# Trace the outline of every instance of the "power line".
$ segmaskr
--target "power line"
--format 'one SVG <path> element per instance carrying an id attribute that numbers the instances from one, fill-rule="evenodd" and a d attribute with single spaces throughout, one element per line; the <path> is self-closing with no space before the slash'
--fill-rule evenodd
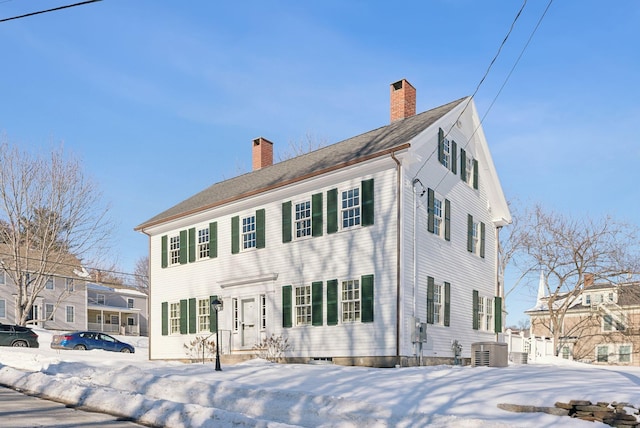
<path id="1" fill-rule="evenodd" d="M 46 13 L 60 10 L 74 7 L 89 4 L 103 0 L 88 0 L 82 2 L 64 6 L 54 8 L 30 13 L 18 16 L 8 18 L 0 19 L 0 22 L 4 22 L 23 18 Z"/>
<path id="2" fill-rule="evenodd" d="M 467 103 L 460 113 L 457 119 L 453 123 L 447 132 L 445 133 L 444 138 L 448 136 L 455 125 L 466 110 L 474 96 L 476 95 L 489 73 L 493 65 L 496 61 L 514 28 L 516 23 L 520 16 L 528 0 L 524 0 L 523 4 L 512 22 L 509 30 L 500 45 L 497 51 L 481 79 L 477 85 L 474 92 L 468 99 Z M 427 163 L 430 160 L 437 150 L 437 148 L 435 148 L 423 163 L 414 176 L 414 180 Z"/>

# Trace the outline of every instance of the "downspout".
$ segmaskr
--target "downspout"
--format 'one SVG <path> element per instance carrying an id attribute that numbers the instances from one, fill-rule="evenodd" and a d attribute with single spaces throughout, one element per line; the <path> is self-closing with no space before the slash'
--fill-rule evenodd
<path id="1" fill-rule="evenodd" d="M 400 269 L 401 265 L 401 186 L 401 163 L 396 157 L 394 152 L 391 152 L 391 158 L 396 162 L 396 183 L 397 205 L 396 232 L 396 305 L 396 368 L 401 366 L 400 348 L 401 320 L 400 312 L 401 310 L 401 273 Z"/>

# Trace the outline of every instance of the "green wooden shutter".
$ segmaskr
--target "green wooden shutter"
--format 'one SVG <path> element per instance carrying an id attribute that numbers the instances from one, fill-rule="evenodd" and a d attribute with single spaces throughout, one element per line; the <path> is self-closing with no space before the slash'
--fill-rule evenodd
<path id="1" fill-rule="evenodd" d="M 427 277 L 427 316 L 426 321 L 430 324 L 434 324 L 434 320 L 435 304 L 434 300 L 435 294 L 435 286 L 433 277 Z"/>
<path id="2" fill-rule="evenodd" d="M 240 249 L 240 243 L 239 220 L 239 216 L 234 216 L 231 220 L 231 250 L 232 254 L 238 254 Z"/>
<path id="3" fill-rule="evenodd" d="M 188 301 L 185 299 L 181 300 L 180 301 L 180 333 L 183 334 L 187 334 L 188 328 Z"/>
<path id="4" fill-rule="evenodd" d="M 167 235 L 163 235 L 161 238 L 161 267 L 165 269 L 168 265 L 168 242 Z"/>
<path id="5" fill-rule="evenodd" d="M 292 285 L 287 285 L 282 287 L 282 313 L 283 319 L 282 317 L 283 328 L 292 327 Z"/>
<path id="6" fill-rule="evenodd" d="M 188 257 L 188 235 L 187 230 L 181 230 L 179 236 L 180 243 L 179 254 L 179 264 L 183 264 L 187 263 Z"/>
<path id="7" fill-rule="evenodd" d="M 169 325 L 168 316 L 169 318 L 168 309 L 168 302 L 162 302 L 161 305 L 161 334 L 164 336 L 168 335 L 169 329 Z"/>
<path id="8" fill-rule="evenodd" d="M 282 203 L 282 242 L 284 243 L 292 241 L 292 204 L 291 200 L 286 202 Z"/>
<path id="9" fill-rule="evenodd" d="M 217 226 L 217 222 L 213 222 L 209 224 L 209 258 L 216 258 L 218 254 L 218 245 Z"/>
<path id="10" fill-rule="evenodd" d="M 362 194 L 362 220 L 361 222 L 362 226 L 369 226 L 374 224 L 374 179 L 369 179 L 361 182 Z"/>
<path id="11" fill-rule="evenodd" d="M 312 282 L 312 325 L 317 326 L 323 326 L 323 285 L 322 280 L 318 282 Z"/>
<path id="12" fill-rule="evenodd" d="M 338 193 L 337 189 L 332 189 L 327 192 L 327 234 L 336 233 L 338 230 Z"/>
<path id="13" fill-rule="evenodd" d="M 460 176 L 462 181 L 466 181 L 467 180 L 466 161 L 466 152 L 463 148 L 460 151 Z"/>
<path id="14" fill-rule="evenodd" d="M 256 211 L 256 248 L 265 248 L 266 243 L 265 234 L 266 236 L 265 229 L 266 229 L 265 224 L 265 209 L 260 209 Z"/>
<path id="15" fill-rule="evenodd" d="M 445 199 L 444 225 L 444 236 L 446 241 L 450 241 L 450 232 L 451 234 L 450 228 L 451 214 L 450 201 L 447 199 Z"/>
<path id="16" fill-rule="evenodd" d="M 495 333 L 501 333 L 502 331 L 502 298 L 500 297 L 495 297 L 494 319 L 495 321 Z"/>
<path id="17" fill-rule="evenodd" d="M 188 231 L 188 260 L 190 263 L 195 261 L 196 259 L 196 229 L 191 227 Z"/>
<path id="18" fill-rule="evenodd" d="M 361 305 L 362 311 L 361 316 L 362 323 L 374 321 L 374 275 L 365 275 L 361 277 L 361 298 L 362 300 Z"/>
<path id="19" fill-rule="evenodd" d="M 219 298 L 218 297 L 217 295 L 211 295 L 209 299 L 210 322 L 210 326 L 209 331 L 213 333 L 215 333 L 217 329 L 216 315 L 216 311 L 211 307 L 211 303 Z"/>
<path id="20" fill-rule="evenodd" d="M 484 258 L 485 256 L 485 224 L 482 222 L 480 222 L 480 257 Z"/>
<path id="21" fill-rule="evenodd" d="M 450 167 L 453 174 L 457 174 L 457 146 L 456 142 L 452 140 L 450 148 L 451 152 L 451 163 Z"/>
<path id="22" fill-rule="evenodd" d="M 435 194 L 433 189 L 429 188 L 428 191 L 428 231 L 433 234 L 435 230 L 434 224 L 435 226 L 435 218 L 434 214 L 435 210 Z"/>
<path id="23" fill-rule="evenodd" d="M 478 331 L 479 327 L 479 293 L 477 290 L 473 290 L 472 297 L 473 301 L 472 302 L 472 309 L 473 313 L 472 315 L 473 325 L 473 329 Z"/>
<path id="24" fill-rule="evenodd" d="M 337 279 L 327 281 L 327 325 L 338 325 L 338 283 Z"/>
<path id="25" fill-rule="evenodd" d="M 197 316 L 196 299 L 191 297 L 188 301 L 188 330 L 190 334 L 197 333 Z"/>
<path id="26" fill-rule="evenodd" d="M 475 158 L 473 161 L 473 188 L 477 190 L 479 185 L 479 179 L 478 172 L 479 174 L 478 167 L 478 162 Z"/>
<path id="27" fill-rule="evenodd" d="M 322 236 L 323 232 L 323 197 L 322 193 L 312 195 L 312 236 Z"/>
<path id="28" fill-rule="evenodd" d="M 451 290 L 450 283 L 446 282 L 444 282 L 444 326 L 450 326 L 450 319 L 451 299 Z"/>
<path id="29" fill-rule="evenodd" d="M 469 252 L 473 252 L 473 219 L 472 215 L 468 214 L 468 228 L 467 245 L 467 249 Z"/>
<path id="30" fill-rule="evenodd" d="M 444 164 L 444 132 L 441 127 L 440 129 L 439 127 L 438 136 L 438 159 L 441 164 Z"/>

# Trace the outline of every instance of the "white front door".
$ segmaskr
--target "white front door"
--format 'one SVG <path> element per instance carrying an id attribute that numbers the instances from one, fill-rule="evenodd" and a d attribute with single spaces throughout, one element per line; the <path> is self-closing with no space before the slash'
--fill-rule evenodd
<path id="1" fill-rule="evenodd" d="M 246 348 L 250 348 L 257 344 L 257 334 L 256 336 L 257 328 L 256 321 L 255 298 L 249 298 L 241 300 L 241 332 L 240 330 L 241 338 L 241 347 Z"/>

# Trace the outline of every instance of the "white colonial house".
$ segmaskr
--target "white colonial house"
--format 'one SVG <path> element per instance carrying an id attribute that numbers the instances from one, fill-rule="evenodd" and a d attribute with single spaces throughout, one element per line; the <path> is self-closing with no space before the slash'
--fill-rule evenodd
<path id="1" fill-rule="evenodd" d="M 136 227 L 150 238 L 150 359 L 185 359 L 185 345 L 197 336 L 206 337 L 216 330 L 210 302 L 217 297 L 224 303 L 218 319 L 222 360 L 254 354 L 253 346 L 270 336 L 286 338 L 291 346 L 285 356 L 289 362 L 331 361 L 335 363 L 389 367 L 454 361 L 454 343 L 461 345 L 462 358 L 470 358 L 471 343 L 493 341 L 502 330 L 503 292 L 497 273 L 498 231 L 510 221 L 510 215 L 473 101 L 466 97 L 416 115 L 416 90 L 404 79 L 391 85 L 391 124 L 274 165 L 272 143 L 262 137 L 253 140 L 253 171 L 213 185 Z"/>

